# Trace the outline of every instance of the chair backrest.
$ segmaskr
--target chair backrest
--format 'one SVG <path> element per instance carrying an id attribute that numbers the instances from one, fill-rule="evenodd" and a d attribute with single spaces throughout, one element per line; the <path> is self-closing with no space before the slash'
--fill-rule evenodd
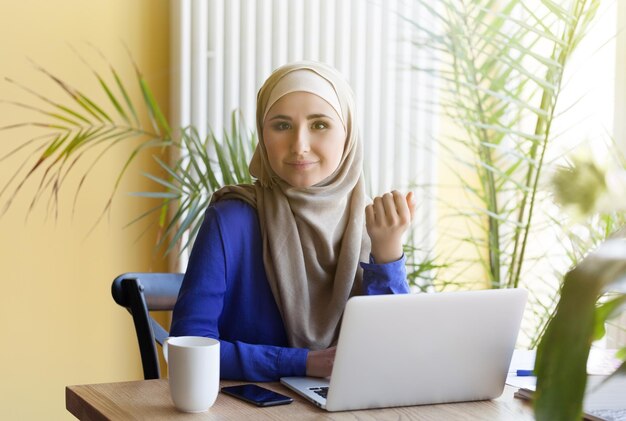
<path id="1" fill-rule="evenodd" d="M 162 345 L 169 333 L 164 328 L 150 316 L 149 311 L 166 311 L 173 310 L 182 282 L 184 274 L 180 273 L 125 273 L 115 278 L 112 284 L 112 295 L 116 303 L 126 308 L 132 315 L 139 346 L 145 379 L 160 379 L 160 371 L 156 343 Z"/>

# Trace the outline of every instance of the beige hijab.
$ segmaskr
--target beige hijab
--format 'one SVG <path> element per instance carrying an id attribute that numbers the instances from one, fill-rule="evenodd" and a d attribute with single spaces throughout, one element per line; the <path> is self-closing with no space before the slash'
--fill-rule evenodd
<path id="1" fill-rule="evenodd" d="M 335 70 L 323 64 L 312 62 L 299 62 L 280 67 L 271 74 L 259 91 L 257 99 L 257 130 L 259 141 L 250 165 L 250 172 L 257 180 L 254 185 L 228 186 L 214 193 L 212 201 L 234 198 L 242 199 L 257 208 L 263 244 L 263 258 L 269 283 L 284 322 L 290 346 L 315 350 L 327 348 L 336 342 L 339 324 L 347 299 L 361 290 L 362 272 L 358 261 L 367 261 L 370 249 L 369 240 L 364 228 L 365 193 L 362 172 L 363 148 L 354 124 L 352 91 L 341 75 Z M 263 138 L 263 121 L 268 110 L 282 96 L 295 91 L 309 92 L 319 96 L 335 108 L 342 120 L 347 136 L 344 152 L 338 168 L 330 176 L 313 186 L 306 188 L 294 188 L 277 176 L 270 166 Z"/>

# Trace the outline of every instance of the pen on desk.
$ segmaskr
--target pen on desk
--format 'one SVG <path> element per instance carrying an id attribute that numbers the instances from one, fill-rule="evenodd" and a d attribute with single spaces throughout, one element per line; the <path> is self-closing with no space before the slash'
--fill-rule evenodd
<path id="1" fill-rule="evenodd" d="M 535 376 L 534 371 L 531 369 L 518 369 L 516 372 L 518 377 Z"/>

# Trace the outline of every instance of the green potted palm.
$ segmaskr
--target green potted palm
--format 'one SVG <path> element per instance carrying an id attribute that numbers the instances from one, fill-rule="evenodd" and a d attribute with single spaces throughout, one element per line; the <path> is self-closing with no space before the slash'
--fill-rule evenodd
<path id="1" fill-rule="evenodd" d="M 551 198 L 543 186 L 547 165 L 558 149 L 554 127 L 567 105 L 561 103 L 562 93 L 567 89 L 564 79 L 576 49 L 591 29 L 601 2 L 597 0 L 538 1 L 532 2 L 521 0 L 460 2 L 452 0 L 442 0 L 437 2 L 419 1 L 428 17 L 428 27 L 412 21 L 414 31 L 412 41 L 422 55 L 431 52 L 436 65 L 428 67 L 415 66 L 414 70 L 432 75 L 440 88 L 439 104 L 447 127 L 455 126 L 439 140 L 441 164 L 456 182 L 455 200 L 442 203 L 442 208 L 450 211 L 448 219 L 456 219 L 465 230 L 451 230 L 447 238 L 444 231 L 440 240 L 451 253 L 438 263 L 447 268 L 436 281 L 442 288 L 463 276 L 469 267 L 481 269 L 480 288 L 526 288 L 530 291 L 527 318 L 537 321 L 523 325 L 525 345 L 531 348 L 536 346 L 556 305 L 562 277 L 569 265 L 556 261 L 547 261 L 541 247 L 546 227 L 566 235 L 568 228 L 544 203 L 551 203 Z M 532 268 L 539 264 L 550 264 L 554 273 L 549 275 L 533 273 Z M 566 253 L 574 265 L 579 258 L 580 253 Z M 539 290 L 550 290 L 551 294 L 538 294 Z"/>

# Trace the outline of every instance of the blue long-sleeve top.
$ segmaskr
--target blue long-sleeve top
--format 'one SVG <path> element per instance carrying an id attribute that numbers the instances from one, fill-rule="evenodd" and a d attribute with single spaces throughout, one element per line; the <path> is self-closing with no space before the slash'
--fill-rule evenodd
<path id="1" fill-rule="evenodd" d="M 284 376 L 304 376 L 306 372 L 307 349 L 289 347 L 284 325 L 267 279 L 263 261 L 262 243 L 258 216 L 254 208 L 242 201 L 236 200 L 222 200 L 208 207 L 193 247 L 184 280 L 174 309 L 170 336 L 202 336 L 220 339 L 220 374 L 223 379 L 244 379 L 250 381 L 274 381 Z M 363 270 L 363 295 L 408 293 L 404 255 L 400 260 L 388 264 L 361 263 Z"/>

